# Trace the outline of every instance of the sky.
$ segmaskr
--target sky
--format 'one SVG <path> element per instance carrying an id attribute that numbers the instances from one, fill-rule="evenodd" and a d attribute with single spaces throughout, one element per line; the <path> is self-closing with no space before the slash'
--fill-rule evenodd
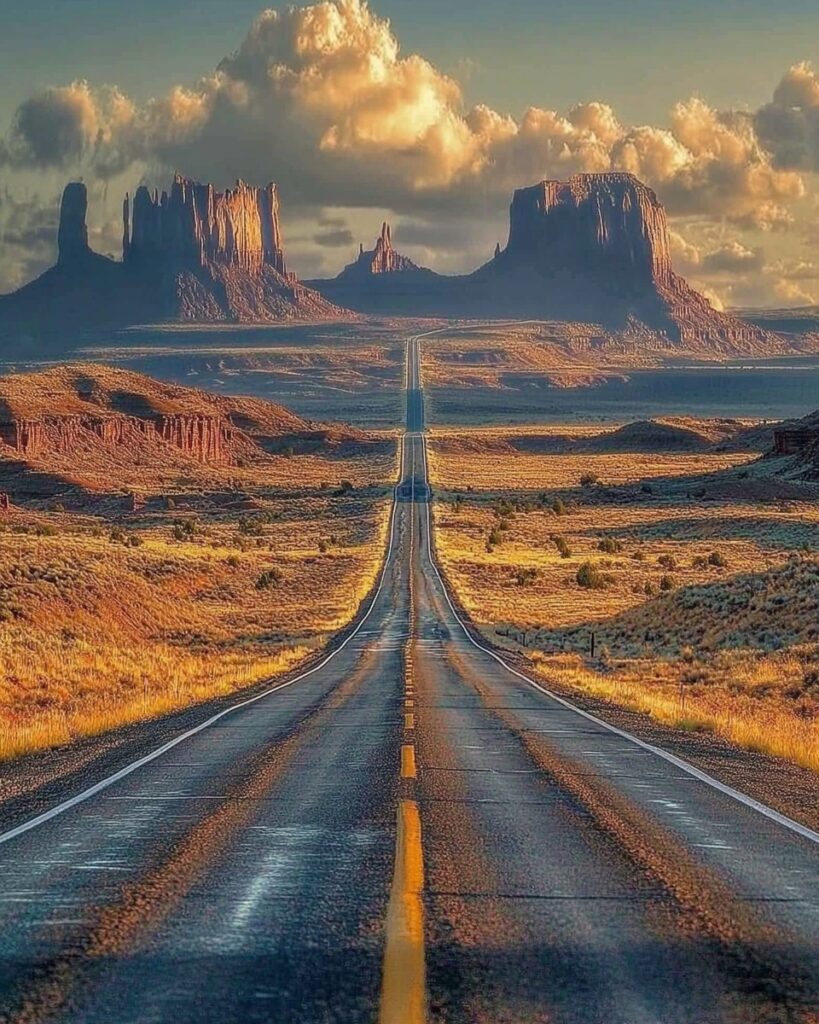
<path id="1" fill-rule="evenodd" d="M 288 262 L 304 277 L 335 273 L 352 258 L 360 240 L 370 245 L 383 216 L 392 220 L 394 242 L 411 257 L 444 272 L 466 271 L 486 259 L 506 231 L 506 210 L 512 189 L 546 177 L 613 169 L 631 170 L 655 189 L 669 212 L 676 266 L 720 305 L 795 305 L 819 301 L 819 209 L 816 186 L 819 161 L 819 12 L 815 0 L 589 0 L 581 5 L 569 0 L 448 0 L 330 0 L 267 12 L 249 0 L 142 0 L 138 6 L 107 0 L 0 1 L 0 292 L 19 285 L 53 260 L 53 236 L 59 190 L 67 180 L 80 178 L 89 184 L 91 244 L 116 254 L 121 232 L 117 219 L 123 193 L 142 182 L 163 187 L 175 169 L 226 186 L 238 175 L 254 183 L 279 182 Z"/>

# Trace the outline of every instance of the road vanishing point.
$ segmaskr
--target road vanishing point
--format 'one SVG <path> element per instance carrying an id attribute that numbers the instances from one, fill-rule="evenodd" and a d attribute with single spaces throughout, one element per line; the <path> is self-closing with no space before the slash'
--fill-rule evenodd
<path id="1" fill-rule="evenodd" d="M 0 835 L 0 1019 L 5 1024 L 261 1023 L 483 1024 L 780 1024 L 819 1021 L 819 835 L 674 757 L 592 716 L 504 662 L 466 623 L 437 566 L 431 517 L 418 337 L 407 342 L 405 430 L 384 568 L 374 595 L 355 625 L 314 667 L 217 711 L 198 709 L 195 723 L 104 775 L 81 775 L 35 817 L 21 817 Z"/>

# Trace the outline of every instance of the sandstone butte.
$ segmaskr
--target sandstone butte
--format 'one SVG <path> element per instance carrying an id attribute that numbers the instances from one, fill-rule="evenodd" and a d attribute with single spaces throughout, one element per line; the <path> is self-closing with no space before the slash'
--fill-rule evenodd
<path id="1" fill-rule="evenodd" d="M 177 175 L 169 192 L 150 192 L 142 186 L 123 205 L 123 258 L 120 263 L 92 252 L 87 243 L 85 185 L 73 182 L 66 187 L 62 201 L 57 265 L 14 294 L 0 297 L 0 331 L 15 343 L 49 329 L 59 345 L 69 329 L 155 321 L 277 322 L 337 319 L 357 312 L 432 316 L 528 318 L 599 326 L 608 346 L 624 340 L 647 350 L 674 348 L 724 355 L 759 355 L 801 350 L 801 342 L 716 310 L 672 269 L 666 213 L 653 191 L 629 173 L 576 174 L 565 181 L 546 180 L 513 193 L 507 244 L 473 274 L 450 278 L 418 266 L 394 248 L 389 224 L 384 223 L 373 249 L 364 251 L 334 279 L 303 283 L 286 269 L 276 185 L 255 188 L 240 181 L 224 192 Z"/>

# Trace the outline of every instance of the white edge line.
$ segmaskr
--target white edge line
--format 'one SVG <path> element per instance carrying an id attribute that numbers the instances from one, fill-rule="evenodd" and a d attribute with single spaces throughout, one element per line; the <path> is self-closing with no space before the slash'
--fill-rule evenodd
<path id="1" fill-rule="evenodd" d="M 5 832 L 0 834 L 0 845 L 5 843 L 41 825 L 89 799 L 135 771 L 156 759 L 180 743 L 206 729 L 224 717 L 297 683 L 322 669 L 345 648 L 359 632 L 371 614 L 384 585 L 394 546 L 398 486 L 403 475 L 405 451 L 405 436 L 402 434 L 399 467 L 399 481 L 393 490 L 393 501 L 390 516 L 389 540 L 378 584 L 372 596 L 369 606 L 357 625 L 337 648 L 310 669 L 288 681 L 269 688 L 258 694 L 224 709 L 198 725 L 173 738 L 161 746 L 83 791 L 27 821 Z"/>
<path id="2" fill-rule="evenodd" d="M 644 741 L 633 735 L 578 707 L 511 666 L 496 653 L 475 640 L 458 613 L 450 597 L 448 588 L 433 556 L 431 543 L 432 527 L 429 501 L 426 508 L 427 530 L 427 551 L 430 564 L 440 583 L 446 600 L 457 622 L 472 645 L 492 658 L 510 673 L 564 707 L 616 735 L 659 757 L 707 785 L 815 844 L 819 844 L 819 833 L 784 815 L 722 782 L 686 761 L 667 751 Z M 428 463 L 426 435 L 422 435 L 425 469 L 428 470 Z"/>

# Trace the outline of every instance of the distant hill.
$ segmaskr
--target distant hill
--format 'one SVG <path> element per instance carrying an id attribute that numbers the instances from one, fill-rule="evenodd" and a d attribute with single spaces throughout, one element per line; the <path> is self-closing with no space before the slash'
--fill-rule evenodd
<path id="1" fill-rule="evenodd" d="M 0 378 L 0 490 L 29 493 L 54 492 L 53 477 L 88 489 L 133 486 L 141 479 L 176 473 L 195 478 L 206 468 L 239 466 L 268 461 L 273 453 L 292 449 L 296 451 L 336 445 L 356 438 L 356 431 L 310 423 L 278 405 L 258 399 L 217 395 L 201 390 L 164 383 L 131 371 L 93 364 L 71 364 L 33 373 L 17 374 Z"/>

